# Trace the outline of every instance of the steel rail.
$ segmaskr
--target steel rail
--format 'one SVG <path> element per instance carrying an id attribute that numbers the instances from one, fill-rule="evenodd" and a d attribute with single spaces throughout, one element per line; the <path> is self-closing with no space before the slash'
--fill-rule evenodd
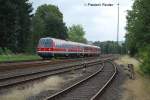
<path id="1" fill-rule="evenodd" d="M 30 67 L 34 68 L 38 67 L 45 66 L 52 64 L 57 64 L 62 63 L 66 62 L 64 63 L 73 62 L 79 62 L 83 60 L 90 60 L 94 59 L 92 58 L 97 59 L 111 58 L 114 56 L 112 55 L 102 55 L 100 56 L 95 58 L 95 57 L 78 58 L 74 58 L 70 59 L 70 58 L 64 60 L 64 59 L 49 60 L 39 60 L 27 61 L 13 62 L 2 62 L 4 63 L 0 62 L 0 72 L 7 71 L 15 70 L 17 69 L 21 69 L 32 68 Z"/>
<path id="2" fill-rule="evenodd" d="M 117 68 L 115 64 L 113 63 L 111 63 L 113 66 L 115 70 L 113 74 L 109 79 L 99 91 L 89 100 L 97 100 L 102 93 L 103 93 L 106 88 L 112 81 L 115 77 L 117 73 Z"/>
<path id="3" fill-rule="evenodd" d="M 80 84 L 81 84 L 86 81 L 95 76 L 100 72 L 101 72 L 104 67 L 104 65 L 102 65 L 102 67 L 97 71 L 91 75 L 84 79 L 72 85 L 65 89 L 64 89 L 61 91 L 55 94 L 44 99 L 45 100 L 55 100 L 56 97 L 71 90 L 75 87 L 79 85 Z"/>
<path id="4" fill-rule="evenodd" d="M 64 66 L 60 68 L 55 67 L 57 68 L 47 69 L 42 69 L 37 71 L 26 73 L 22 73 L 14 75 L 9 75 L 0 77 L 0 81 L 9 79 L 14 78 L 21 77 L 34 74 L 46 72 L 53 70 L 55 70 L 53 71 L 63 69 L 69 67 L 79 66 L 86 63 L 88 64 L 88 61 L 84 61 L 86 62 L 77 62 L 80 64 L 76 64 L 68 66 Z M 113 58 L 106 58 L 102 59 L 102 58 L 98 60 L 103 61 L 104 61 L 112 59 Z M 95 63 L 95 61 L 91 62 L 93 61 L 90 62 L 89 60 L 90 63 Z M 97 62 L 97 61 L 96 60 L 96 62 Z M 41 66 L 42 66 L 42 65 L 41 64 Z"/>
<path id="5" fill-rule="evenodd" d="M 72 90 L 74 90 L 72 89 L 83 83 L 87 81 L 98 74 L 102 71 L 104 67 L 104 62 L 102 67 L 103 68 L 101 68 L 97 71 L 88 77 L 70 86 L 69 87 L 62 90 L 61 91 L 54 94 L 44 99 L 45 100 L 57 100 L 57 96 L 58 98 L 59 96 Z M 107 87 L 109 83 L 110 83 L 117 73 L 117 67 L 113 64 L 112 64 L 114 68 L 114 70 L 115 70 L 113 74 L 109 79 L 97 93 L 92 97 L 91 98 L 90 100 L 97 100 L 97 96 L 98 97 L 101 92 L 102 94 L 102 92 L 106 87 L 106 85 Z"/>
<path id="6" fill-rule="evenodd" d="M 58 68 L 58 67 L 50 69 L 46 70 L 48 69 L 42 69 L 42 70 L 29 73 L 26 73 L 14 75 L 5 77 L 0 77 L 0 81 L 9 79 L 14 78 L 21 77 L 25 76 L 30 75 L 41 73 L 52 71 L 54 71 L 64 69 L 73 67 L 78 66 L 84 65 L 82 64 L 84 63 L 80 63 L 78 64 L 71 65 L 69 66 L 65 66 Z M 86 64 L 90 64 L 95 63 L 98 61 L 95 61 L 91 62 L 86 62 Z"/>
<path id="7" fill-rule="evenodd" d="M 36 67 L 45 66 L 51 64 L 57 64 L 62 63 L 66 62 L 64 63 L 73 62 L 77 62 L 82 60 L 83 58 L 74 58 L 70 59 L 63 59 L 49 60 L 37 60 L 29 61 L 15 62 L 10 62 L 12 63 L 6 62 L 2 62 L 4 63 L 0 62 L 0 71 L 6 71 L 9 70 L 7 71 L 17 69 L 22 69 L 32 67 Z M 89 58 L 85 58 L 83 59 L 86 60 L 90 60 L 94 58 L 92 57 L 87 57 Z"/>
<path id="8" fill-rule="evenodd" d="M 81 66 L 84 64 L 77 64 L 79 65 L 74 65 L 63 68 L 52 70 L 48 71 L 44 71 L 36 73 L 32 73 L 28 75 L 27 73 L 27 75 L 23 75 L 14 77 L 3 79 L 0 80 L 0 88 L 3 88 L 7 86 L 10 86 L 25 82 L 37 79 L 44 77 L 47 77 L 51 75 L 54 75 L 62 73 L 68 72 L 72 70 L 76 70 L 84 68 L 84 66 Z M 27 77 L 31 76 L 32 77 L 19 81 L 15 81 L 17 82 L 13 81 L 15 82 L 11 81 L 16 79 L 15 78 L 16 78 L 20 77 L 18 78 L 23 77 L 25 77 L 23 76 Z M 101 63 L 102 62 L 97 62 L 99 63 L 95 62 L 95 63 L 91 62 L 86 64 L 90 64 L 90 66 Z M 4 81 L 9 81 L 10 78 L 11 82 L 6 84 L 1 84 L 4 83 L 6 82 Z M 45 73 L 48 72 L 50 73 L 44 75 L 44 73 Z M 42 72 L 42 75 L 38 76 L 39 73 L 40 75 Z M 76 68 L 75 67 L 75 66 L 80 66 Z M 38 77 L 35 77 L 36 74 L 37 76 Z M 34 75 L 34 77 L 32 76 L 32 75 Z M 13 78 L 14 78 L 15 79 L 11 79 Z M 6 80 L 7 79 L 9 80 Z"/>
<path id="9" fill-rule="evenodd" d="M 46 60 L 42 59 L 28 60 L 14 61 L 0 61 L 0 64 L 6 64 L 4 63 L 8 64 L 21 63 L 27 63 L 41 61 L 52 61 L 50 60 L 55 61 L 59 60 L 57 61 L 69 60 L 81 60 L 83 58 L 58 58 L 56 59 L 48 59 Z M 96 58 L 94 57 L 87 57 L 86 60 L 88 58 L 89 59 Z"/>

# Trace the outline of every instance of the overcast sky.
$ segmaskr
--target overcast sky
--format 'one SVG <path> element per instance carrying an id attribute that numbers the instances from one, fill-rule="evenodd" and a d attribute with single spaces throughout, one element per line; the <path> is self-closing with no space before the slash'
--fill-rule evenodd
<path id="1" fill-rule="evenodd" d="M 28 0 L 33 3 L 34 13 L 38 6 L 45 4 L 53 4 L 59 7 L 60 11 L 63 13 L 64 21 L 68 27 L 74 24 L 81 24 L 83 27 L 86 33 L 85 37 L 89 40 L 92 41 L 99 41 L 114 40 L 116 41 L 117 20 L 117 6 L 118 0 Z M 131 8 L 133 1 L 134 0 L 119 0 L 120 6 L 120 27 L 119 40 L 124 40 L 125 33 L 126 33 L 125 29 L 126 23 L 126 16 L 127 12 L 125 11 L 131 9 Z M 106 6 L 108 7 L 100 6 L 87 6 L 88 3 L 94 4 L 95 3 L 100 4 L 104 3 L 109 4 L 115 4 L 112 6 Z"/>

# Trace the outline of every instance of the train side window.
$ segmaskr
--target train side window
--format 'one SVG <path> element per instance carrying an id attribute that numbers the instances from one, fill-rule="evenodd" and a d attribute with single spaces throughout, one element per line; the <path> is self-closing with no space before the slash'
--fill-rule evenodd
<path id="1" fill-rule="evenodd" d="M 61 48 L 61 41 L 59 41 L 59 48 Z"/>
<path id="2" fill-rule="evenodd" d="M 62 48 L 62 43 L 60 41 L 60 48 Z"/>
<path id="3" fill-rule="evenodd" d="M 63 43 L 63 48 L 65 48 L 65 43 Z"/>
<path id="4" fill-rule="evenodd" d="M 56 48 L 58 48 L 58 41 L 55 41 L 56 44 Z"/>
<path id="5" fill-rule="evenodd" d="M 64 43 L 64 48 L 68 48 L 66 46 L 66 43 Z"/>
<path id="6" fill-rule="evenodd" d="M 59 44 L 60 42 L 60 48 L 62 48 L 62 44 L 60 40 Z"/>
<path id="7" fill-rule="evenodd" d="M 60 41 L 58 41 L 58 48 L 60 48 Z"/>

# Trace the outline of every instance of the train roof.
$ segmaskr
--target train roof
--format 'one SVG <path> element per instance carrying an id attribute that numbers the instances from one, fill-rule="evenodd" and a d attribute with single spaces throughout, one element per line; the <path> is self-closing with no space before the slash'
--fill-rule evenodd
<path id="1" fill-rule="evenodd" d="M 86 44 L 82 43 L 76 42 L 65 40 L 53 38 L 49 37 L 44 37 L 46 38 L 40 38 L 43 39 L 51 39 L 55 41 L 61 41 L 73 44 L 84 46 L 87 46 L 95 48 L 100 48 L 100 47 L 93 45 Z"/>

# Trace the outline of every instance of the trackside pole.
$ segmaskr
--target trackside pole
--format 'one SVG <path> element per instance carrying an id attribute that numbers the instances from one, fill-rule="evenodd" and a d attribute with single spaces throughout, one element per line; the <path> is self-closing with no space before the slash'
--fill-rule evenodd
<path id="1" fill-rule="evenodd" d="M 135 75 L 134 68 L 133 64 L 128 64 L 128 68 L 130 73 L 130 78 L 134 80 L 135 79 Z"/>
<path id="2" fill-rule="evenodd" d="M 86 72 L 86 67 L 87 67 L 86 59 L 85 58 L 87 57 L 84 55 L 83 57 L 84 57 L 84 58 L 82 58 L 83 71 Z M 85 57 L 84 56 L 85 56 Z M 84 60 L 85 59 L 85 60 Z"/>

